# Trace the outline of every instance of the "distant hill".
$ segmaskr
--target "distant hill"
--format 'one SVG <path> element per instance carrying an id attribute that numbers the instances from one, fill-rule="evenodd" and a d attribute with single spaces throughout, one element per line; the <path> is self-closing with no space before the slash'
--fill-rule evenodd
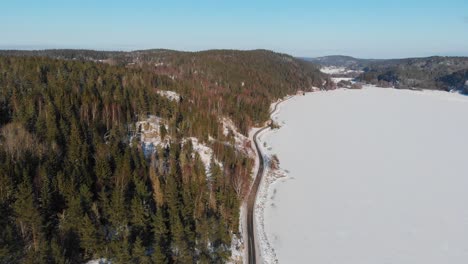
<path id="1" fill-rule="evenodd" d="M 348 56 L 338 55 L 331 55 L 333 56 L 328 56 L 313 58 L 303 58 L 304 60 L 309 61 L 318 65 L 325 66 L 345 67 L 346 68 L 355 70 L 359 70 L 365 67 L 371 63 L 380 61 L 381 60 L 371 59 L 361 59 Z"/>
<path id="2" fill-rule="evenodd" d="M 99 60 L 108 59 L 112 57 L 122 56 L 126 52 L 110 51 L 97 51 L 93 50 L 65 49 L 52 49 L 48 50 L 0 50 L 0 55 L 7 56 L 16 56 L 29 57 L 33 56 L 38 57 L 48 57 L 58 59 L 73 59 L 84 60 L 88 59 Z"/>
<path id="3" fill-rule="evenodd" d="M 386 86 L 393 86 L 397 88 L 415 88 L 426 89 L 451 90 L 457 90 L 463 93 L 468 93 L 467 83 L 468 79 L 467 73 L 468 69 L 468 57 L 447 57 L 437 56 L 421 58 L 389 59 L 360 59 L 347 56 L 326 56 L 317 58 L 303 58 L 306 60 L 322 66 L 327 66 L 344 67 L 353 70 L 361 70 L 364 72 L 356 79 L 364 82 Z"/>

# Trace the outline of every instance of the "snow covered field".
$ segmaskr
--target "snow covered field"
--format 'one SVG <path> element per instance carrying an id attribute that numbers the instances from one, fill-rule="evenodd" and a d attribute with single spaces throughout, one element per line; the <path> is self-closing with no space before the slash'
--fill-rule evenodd
<path id="1" fill-rule="evenodd" d="M 353 73 L 360 73 L 363 71 L 357 71 L 349 69 L 345 68 L 347 67 L 342 67 L 331 66 L 327 67 L 322 67 L 320 70 L 321 72 L 332 75 L 348 74 Z"/>
<path id="2" fill-rule="evenodd" d="M 281 169 L 287 171 L 287 177 L 279 179 L 269 186 L 264 215 L 266 233 L 280 263 L 315 263 L 352 264 L 396 263 L 401 264 L 426 263 L 468 263 L 468 97 L 442 92 L 424 92 L 366 87 L 362 90 L 342 90 L 312 93 L 296 97 L 283 104 L 277 120 L 282 127 L 261 137 L 266 144 L 264 154 L 278 154 Z"/>

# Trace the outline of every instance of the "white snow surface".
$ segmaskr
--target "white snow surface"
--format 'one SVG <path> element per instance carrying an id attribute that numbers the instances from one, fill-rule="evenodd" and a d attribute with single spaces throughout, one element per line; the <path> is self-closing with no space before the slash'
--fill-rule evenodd
<path id="1" fill-rule="evenodd" d="M 338 83 L 341 81 L 346 81 L 354 82 L 353 80 L 355 79 L 353 78 L 346 78 L 344 77 L 340 78 L 336 77 L 338 78 L 331 78 L 333 82 L 337 84 Z"/>
<path id="2" fill-rule="evenodd" d="M 187 141 L 187 140 L 191 140 L 194 152 L 194 153 L 197 152 L 198 153 L 200 157 L 202 162 L 204 163 L 206 175 L 211 176 L 210 174 L 211 162 L 213 155 L 213 149 L 210 147 L 200 142 L 197 138 L 193 137 L 188 137 L 190 138 L 185 138 L 183 139 L 183 143 Z M 222 168 L 224 166 L 216 159 L 215 158 L 214 162 Z"/>
<path id="3" fill-rule="evenodd" d="M 169 144 L 170 136 L 166 135 L 164 139 L 161 138 L 160 131 L 160 127 L 162 123 L 168 130 L 168 126 L 165 120 L 157 116 L 149 115 L 146 120 L 136 122 L 136 127 L 137 131 L 140 135 L 140 141 L 142 145 L 143 151 L 145 156 L 149 156 L 155 151 L 157 146 L 165 147 Z M 133 139 L 129 140 L 132 141 Z"/>
<path id="4" fill-rule="evenodd" d="M 326 74 L 332 74 L 330 75 L 338 74 L 342 74 L 359 73 L 363 71 L 357 71 L 348 69 L 345 67 L 329 66 L 325 66 L 321 68 L 320 71 Z"/>
<path id="5" fill-rule="evenodd" d="M 172 101 L 180 101 L 180 96 L 177 92 L 165 90 L 158 90 L 157 93 L 162 96 L 167 98 Z"/>
<path id="6" fill-rule="evenodd" d="M 97 259 L 91 260 L 85 263 L 88 264 L 111 264 L 111 261 L 108 260 L 104 258 L 99 258 L 101 259 Z"/>
<path id="7" fill-rule="evenodd" d="M 224 136 L 228 136 L 231 132 L 232 133 L 234 140 L 234 147 L 238 150 L 242 151 L 246 154 L 251 157 L 253 157 L 256 155 L 253 149 L 253 142 L 251 142 L 249 138 L 240 133 L 234 123 L 230 118 L 224 117 L 220 119 L 220 120 L 223 126 L 223 132 Z"/>
<path id="8" fill-rule="evenodd" d="M 466 161 L 468 150 L 468 97 L 453 93 L 400 90 L 370 87 L 360 90 L 348 90 L 342 89 L 326 92 L 309 93 L 304 96 L 298 96 L 284 103 L 278 117 L 279 123 L 284 123 L 280 129 L 262 136 L 267 145 L 264 149 L 267 155 L 278 154 L 281 168 L 288 175 L 267 185 L 264 213 L 256 218 L 263 221 L 269 244 L 273 247 L 279 263 L 313 263 L 358 264 L 393 263 L 403 264 L 424 263 L 468 263 L 468 167 Z M 264 257 L 264 264 L 276 261 L 273 255 Z"/>
<path id="9" fill-rule="evenodd" d="M 338 74 L 342 73 L 346 71 L 346 68 L 344 67 L 339 67 L 331 66 L 329 67 L 323 67 L 319 70 L 322 72 L 328 74 Z"/>

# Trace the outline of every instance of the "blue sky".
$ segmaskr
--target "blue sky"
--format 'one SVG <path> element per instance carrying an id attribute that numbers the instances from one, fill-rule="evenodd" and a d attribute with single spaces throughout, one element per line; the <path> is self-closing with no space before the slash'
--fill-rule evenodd
<path id="1" fill-rule="evenodd" d="M 380 58 L 443 55 L 455 55 L 468 56 L 468 0 L 454 0 L 437 1 L 427 0 L 373 0 L 362 0 L 346 1 L 342 0 L 312 1 L 291 0 L 285 1 L 246 1 L 242 0 L 232 1 L 180 1 L 136 0 L 130 1 L 112 0 L 83 0 L 79 1 L 63 0 L 5 0 L 0 2 L 0 48 L 31 49 L 58 48 L 79 48 L 107 50 L 129 50 L 155 48 L 164 48 L 190 51 L 212 49 L 251 49 L 264 48 L 299 56 L 318 56 L 334 54 L 342 54 L 368 58 Z"/>

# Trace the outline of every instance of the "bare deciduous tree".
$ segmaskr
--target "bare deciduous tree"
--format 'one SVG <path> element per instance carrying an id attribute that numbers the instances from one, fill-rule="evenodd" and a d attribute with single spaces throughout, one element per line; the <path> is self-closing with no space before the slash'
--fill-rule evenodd
<path id="1" fill-rule="evenodd" d="M 11 157 L 13 160 L 17 160 L 21 158 L 24 154 L 29 153 L 41 157 L 45 150 L 43 146 L 39 143 L 35 137 L 24 128 L 21 124 L 17 123 L 10 123 L 1 128 L 0 133 L 0 144 Z"/>

